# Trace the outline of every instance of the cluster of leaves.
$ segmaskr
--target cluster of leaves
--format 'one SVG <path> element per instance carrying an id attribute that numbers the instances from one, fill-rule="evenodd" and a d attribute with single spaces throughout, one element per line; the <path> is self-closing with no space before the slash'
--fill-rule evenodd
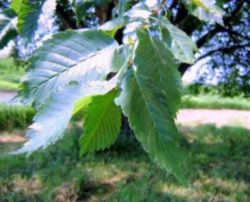
<path id="1" fill-rule="evenodd" d="M 160 2 L 153 5 L 151 1 L 141 1 L 127 11 L 126 1 L 119 1 L 120 15 L 108 22 L 96 28 L 61 32 L 54 35 L 35 51 L 29 61 L 29 69 L 23 80 L 19 95 L 24 102 L 33 104 L 38 111 L 27 133 L 29 140 L 23 147 L 14 153 L 17 154 L 27 152 L 29 153 L 40 148 L 44 148 L 58 139 L 66 128 L 72 116 L 76 114 L 83 108 L 87 108 L 84 118 L 84 125 L 85 131 L 80 140 L 82 154 L 86 152 L 99 150 L 110 146 L 116 139 L 120 129 L 122 112 L 128 118 L 130 126 L 134 131 L 136 137 L 150 156 L 164 168 L 181 180 L 185 179 L 185 163 L 187 156 L 180 145 L 181 139 L 176 127 L 174 120 L 180 104 L 181 86 L 180 77 L 177 67 L 177 61 L 188 63 L 194 63 L 194 52 L 197 48 L 193 41 L 181 30 L 169 21 Z M 18 32 L 28 43 L 33 36 L 36 29 L 40 12 L 45 0 L 40 0 L 35 2 L 26 0 L 12 0 L 10 9 L 18 16 L 17 24 Z M 220 10 L 208 1 L 194 0 L 184 1 L 196 16 L 195 8 L 199 9 L 199 13 L 210 13 L 214 20 L 222 19 Z M 123 27 L 133 29 L 130 33 L 126 35 L 123 45 L 118 45 L 117 41 L 113 38 L 118 29 Z M 6 24 L 13 23 L 10 19 Z"/>

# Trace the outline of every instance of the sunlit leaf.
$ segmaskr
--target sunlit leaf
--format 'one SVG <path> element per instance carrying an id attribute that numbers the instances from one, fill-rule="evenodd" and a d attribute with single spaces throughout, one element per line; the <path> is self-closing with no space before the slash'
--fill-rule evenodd
<path id="1" fill-rule="evenodd" d="M 121 125 L 121 112 L 120 107 L 116 106 L 113 99 L 117 96 L 117 90 L 113 90 L 104 95 L 93 96 L 91 101 L 88 106 L 86 113 L 84 117 L 84 133 L 80 139 L 81 149 L 81 153 L 100 150 L 108 147 L 113 144 L 117 137 L 119 133 Z"/>
<path id="2" fill-rule="evenodd" d="M 24 84 L 24 88 L 21 94 L 28 102 L 34 101 L 36 105 L 42 104 L 49 97 L 51 93 L 56 91 L 61 88 L 62 88 L 70 82 L 78 82 L 82 79 L 84 75 L 89 74 L 89 78 L 97 76 L 95 74 L 91 75 L 91 71 L 95 70 L 100 75 L 95 79 L 101 78 L 105 78 L 107 73 L 110 72 L 114 50 L 119 47 L 116 41 L 111 38 L 102 31 L 94 30 L 87 30 L 82 32 L 71 31 L 55 34 L 52 39 L 45 42 L 42 47 L 37 50 L 29 61 L 30 62 L 29 69 L 26 75 L 23 79 Z"/>
<path id="3" fill-rule="evenodd" d="M 33 123 L 27 133 L 29 141 L 19 150 L 15 153 L 31 152 L 37 149 L 43 148 L 57 140 L 61 136 L 67 125 L 73 113 L 77 113 L 76 106 L 83 107 L 76 104 L 79 99 L 83 99 L 89 96 L 97 94 L 104 94 L 116 86 L 117 78 L 115 77 L 106 82 L 106 76 L 111 72 L 113 52 L 118 46 L 116 42 L 103 32 L 95 30 L 86 30 L 81 32 L 71 31 L 56 34 L 53 38 L 44 43 L 42 47 L 36 50 L 35 54 L 30 61 L 30 68 L 26 76 L 24 94 L 27 92 L 27 97 L 35 102 L 38 111 Z"/>
<path id="4" fill-rule="evenodd" d="M 21 6 L 21 5 L 23 1 L 24 0 L 11 0 L 11 3 L 10 8 L 14 10 L 16 13 L 17 15 L 19 13 Z"/>

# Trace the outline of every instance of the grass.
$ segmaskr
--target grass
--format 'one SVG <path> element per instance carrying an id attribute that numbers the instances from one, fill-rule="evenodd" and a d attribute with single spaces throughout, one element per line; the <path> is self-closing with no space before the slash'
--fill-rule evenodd
<path id="1" fill-rule="evenodd" d="M 0 131 L 3 130 L 12 130 L 16 128 L 25 128 L 30 124 L 35 113 L 35 110 L 29 106 L 17 105 L 11 105 L 1 104 L 0 102 Z"/>
<path id="2" fill-rule="evenodd" d="M 248 98 L 235 97 L 231 98 L 227 98 L 218 96 L 208 95 L 207 96 L 203 95 L 196 96 L 190 95 L 184 95 L 182 98 L 182 103 L 181 108 L 191 108 L 210 109 L 235 109 L 246 110 L 250 110 L 250 99 Z"/>
<path id="3" fill-rule="evenodd" d="M 25 63 L 20 61 L 17 61 L 12 58 L 0 58 L 0 89 L 7 90 L 17 90 L 18 88 L 18 84 L 20 80 L 20 79 L 25 73 Z"/>
<path id="4" fill-rule="evenodd" d="M 5 145 L 1 152 L 0 161 L 0 198 L 4 201 L 25 201 L 29 202 L 42 201 L 71 201 L 88 202 L 92 201 L 125 202 L 180 201 L 250 201 L 250 152 L 249 148 L 250 142 L 250 132 L 246 129 L 238 127 L 225 127 L 219 128 L 214 125 L 202 125 L 195 127 L 187 127 L 179 125 L 180 132 L 188 139 L 190 144 L 187 149 L 190 157 L 188 164 L 190 176 L 190 185 L 183 185 L 177 182 L 175 178 L 162 170 L 150 160 L 134 137 L 121 134 L 116 144 L 109 149 L 101 152 L 87 154 L 83 157 L 79 157 L 79 150 L 78 139 L 83 131 L 75 126 L 68 130 L 64 138 L 54 145 L 49 146 L 46 150 L 34 153 L 27 158 L 23 155 L 17 156 L 3 155 L 4 152 L 17 147 L 19 143 L 4 143 Z"/>
<path id="5" fill-rule="evenodd" d="M 18 90 L 18 85 L 20 84 L 16 83 L 13 82 L 0 80 L 0 89 L 3 90 Z"/>

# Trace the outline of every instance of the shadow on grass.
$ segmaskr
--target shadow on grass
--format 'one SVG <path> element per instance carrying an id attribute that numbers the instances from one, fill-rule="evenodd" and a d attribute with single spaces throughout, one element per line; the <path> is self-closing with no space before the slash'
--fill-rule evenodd
<path id="1" fill-rule="evenodd" d="M 20 197 L 17 201 L 54 201 L 105 201 L 109 202 L 172 201 L 250 201 L 250 152 L 249 148 L 250 142 L 250 133 L 247 129 L 234 127 L 227 127 L 219 128 L 214 125 L 200 125 L 192 128 L 181 126 L 179 127 L 181 132 L 188 140 L 190 144 L 188 150 L 190 157 L 188 164 L 188 168 L 190 175 L 190 184 L 186 186 L 179 184 L 173 176 L 160 169 L 158 166 L 151 162 L 147 155 L 133 136 L 129 136 L 122 134 L 111 148 L 99 152 L 86 154 L 85 156 L 79 158 L 79 148 L 78 139 L 83 132 L 80 128 L 75 127 L 68 131 L 64 138 L 54 145 L 49 146 L 46 150 L 33 153 L 28 158 L 23 155 L 17 156 L 0 156 L 0 192 L 5 198 Z M 31 192 L 29 188 L 35 180 L 36 182 L 37 190 Z M 39 196 L 39 200 L 33 200 L 32 196 Z M 8 188 L 8 183 L 12 183 L 12 188 Z"/>

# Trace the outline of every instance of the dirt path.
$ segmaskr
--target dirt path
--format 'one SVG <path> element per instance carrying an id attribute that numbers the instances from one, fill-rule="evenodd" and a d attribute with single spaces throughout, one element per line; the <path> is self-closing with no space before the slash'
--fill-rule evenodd
<path id="1" fill-rule="evenodd" d="M 16 91 L 4 90 L 0 90 L 0 104 L 1 102 L 5 103 L 9 103 L 11 99 L 15 97 L 16 95 Z"/>
<path id="2" fill-rule="evenodd" d="M 237 126 L 241 126 L 250 129 L 250 111 L 238 110 L 234 110 L 224 109 L 220 110 L 194 109 L 183 109 L 181 110 L 180 110 L 177 116 L 177 122 L 180 123 L 187 125 L 202 124 L 212 123 L 215 124 L 220 127 L 221 126 L 226 125 Z"/>

